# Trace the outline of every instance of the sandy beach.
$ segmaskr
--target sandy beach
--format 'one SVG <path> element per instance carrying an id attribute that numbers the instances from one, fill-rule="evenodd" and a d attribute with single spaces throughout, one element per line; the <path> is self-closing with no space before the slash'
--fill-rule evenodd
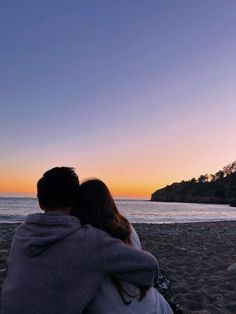
<path id="1" fill-rule="evenodd" d="M 143 248 L 151 253 L 157 258 L 161 270 L 164 271 L 170 280 L 175 301 L 181 305 L 184 313 L 210 313 L 219 314 L 236 313 L 236 275 L 227 271 L 228 267 L 236 262 L 236 252 L 235 248 L 236 230 L 236 222 L 224 222 L 173 224 L 133 224 L 140 237 Z M 1 286 L 5 276 L 5 266 L 12 237 L 17 224 L 1 224 L 0 231 L 0 284 Z"/>

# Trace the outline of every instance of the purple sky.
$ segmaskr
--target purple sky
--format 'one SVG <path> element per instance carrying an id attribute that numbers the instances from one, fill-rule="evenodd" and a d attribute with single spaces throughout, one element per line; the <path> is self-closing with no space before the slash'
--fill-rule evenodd
<path id="1" fill-rule="evenodd" d="M 36 179 L 46 170 L 56 165 L 74 165 L 82 178 L 97 176 L 104 180 L 118 196 L 148 196 L 157 188 L 171 182 L 189 178 L 205 172 L 214 172 L 236 159 L 236 89 L 236 0 L 174 1 L 141 0 L 129 1 L 56 1 L 3 1 L 0 5 L 1 59 L 0 78 L 0 171 L 1 175 L 0 192 L 4 195 L 11 193 L 16 194 L 33 193 Z"/>

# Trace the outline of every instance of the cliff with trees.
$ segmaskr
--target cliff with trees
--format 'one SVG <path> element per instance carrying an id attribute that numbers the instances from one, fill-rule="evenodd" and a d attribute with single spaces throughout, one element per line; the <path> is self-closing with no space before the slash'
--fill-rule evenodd
<path id="1" fill-rule="evenodd" d="M 236 206 L 236 160 L 234 162 L 226 166 L 221 170 L 214 174 L 208 174 L 200 175 L 199 179 L 192 178 L 191 180 L 174 183 L 156 191 L 151 195 L 151 201 L 181 202 L 207 203 L 226 204 L 230 204 Z"/>

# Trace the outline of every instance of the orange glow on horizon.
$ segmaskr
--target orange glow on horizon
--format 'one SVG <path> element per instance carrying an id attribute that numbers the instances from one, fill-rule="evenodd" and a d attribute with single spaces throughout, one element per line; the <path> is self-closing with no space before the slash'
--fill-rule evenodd
<path id="1" fill-rule="evenodd" d="M 115 198 L 150 199 L 152 193 L 157 189 L 161 187 L 161 185 L 156 185 L 140 184 L 133 184 L 130 182 L 126 184 L 118 184 L 107 182 L 109 180 L 104 180 L 108 187 L 111 192 L 112 196 Z M 25 196 L 36 197 L 37 192 L 36 191 L 36 184 L 31 181 L 22 180 L 18 179 L 19 180 L 14 180 L 14 185 L 12 181 L 0 181 L 0 197 L 5 195 L 9 196 Z"/>
<path id="2" fill-rule="evenodd" d="M 4 183 L 4 187 L 1 183 L 0 186 L 0 195 L 4 196 L 5 195 L 15 195 L 19 196 L 21 195 L 23 196 L 28 195 L 35 196 L 36 194 L 36 188 L 30 185 L 20 185 L 22 184 L 11 186 L 13 185 L 5 185 Z"/>
<path id="3" fill-rule="evenodd" d="M 110 163 L 103 160 L 96 164 L 89 160 L 85 163 L 79 163 L 73 160 L 64 164 L 66 166 L 75 165 L 75 169 L 80 178 L 81 183 L 85 180 L 94 177 L 101 179 L 108 187 L 115 199 L 119 198 L 142 199 L 149 200 L 153 192 L 170 184 L 193 178 L 197 178 L 202 174 L 207 173 L 214 173 L 220 169 L 226 164 L 233 160 L 233 157 L 227 161 L 219 162 L 208 156 L 209 163 L 211 163 L 212 169 L 202 165 L 208 161 L 207 158 L 200 159 L 198 155 L 191 155 L 186 153 L 186 150 L 174 155 L 174 160 L 166 155 L 166 159 L 153 156 L 151 160 L 141 159 L 140 163 L 127 161 L 122 163 L 116 160 L 112 164 L 110 158 Z M 25 196 L 36 197 L 36 185 L 38 180 L 46 170 L 63 163 L 53 162 L 39 166 L 31 164 L 26 165 L 20 164 L 18 168 L 8 167 L 4 167 L 1 173 L 0 190 L 0 196 Z M 215 163 L 214 168 L 213 165 L 213 160 Z M 84 177 L 85 173 L 88 176 Z"/>

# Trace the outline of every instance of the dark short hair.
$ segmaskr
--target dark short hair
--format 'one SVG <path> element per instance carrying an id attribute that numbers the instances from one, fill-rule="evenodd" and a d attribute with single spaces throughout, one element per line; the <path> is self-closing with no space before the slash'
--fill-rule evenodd
<path id="1" fill-rule="evenodd" d="M 78 177 L 73 168 L 69 167 L 55 167 L 45 172 L 42 177 L 37 184 L 37 195 L 39 203 L 47 209 L 53 210 L 59 208 L 66 209 L 64 208 L 69 208 L 73 207 L 77 203 L 79 188 L 79 181 Z"/>

